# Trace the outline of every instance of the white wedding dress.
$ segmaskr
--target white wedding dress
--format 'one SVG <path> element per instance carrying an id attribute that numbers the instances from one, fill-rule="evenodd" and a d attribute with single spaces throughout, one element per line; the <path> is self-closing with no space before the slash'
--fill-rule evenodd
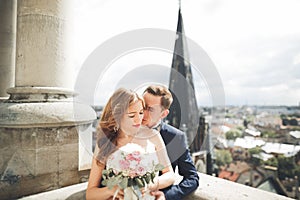
<path id="1" fill-rule="evenodd" d="M 134 177 L 138 176 L 142 176 L 148 172 L 152 173 L 155 169 L 155 167 L 158 163 L 158 158 L 155 149 L 155 145 L 148 140 L 147 140 L 145 148 L 139 145 L 134 143 L 129 143 L 123 146 L 116 151 L 108 157 L 106 165 L 106 169 L 113 169 L 114 173 L 117 174 L 121 172 L 125 176 Z M 143 197 L 139 191 L 138 187 L 128 187 L 124 189 L 124 200 L 154 200 L 155 198 L 149 194 L 149 190 L 147 190 L 147 185 L 144 181 L 145 185 L 146 192 Z M 156 177 L 158 174 L 156 171 Z"/>

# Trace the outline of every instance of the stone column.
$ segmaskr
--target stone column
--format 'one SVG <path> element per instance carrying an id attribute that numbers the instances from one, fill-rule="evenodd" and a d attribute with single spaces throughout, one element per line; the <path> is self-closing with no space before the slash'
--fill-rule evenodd
<path id="1" fill-rule="evenodd" d="M 17 15 L 16 74 L 15 87 L 7 89 L 11 97 L 4 103 L 0 103 L 0 195 L 4 200 L 50 190 L 77 183 L 86 179 L 88 171 L 79 171 L 79 151 L 80 135 L 90 134 L 92 123 L 96 117 L 94 110 L 89 106 L 74 101 L 73 82 L 74 78 L 68 48 L 68 26 L 72 18 L 68 15 L 72 0 L 18 0 Z"/>
<path id="2" fill-rule="evenodd" d="M 16 32 L 17 0 L 0 0 L 0 96 L 0 100 L 3 98 L 8 97 L 7 89 L 14 86 L 15 64 L 15 52 L 16 36 Z"/>
<path id="3" fill-rule="evenodd" d="M 11 95 L 11 99 L 17 100 L 20 98 L 24 99 L 24 94 L 31 94 L 30 97 L 38 100 L 45 98 L 36 94 L 60 94 L 68 96 L 66 97 L 72 96 L 73 80 L 74 79 L 72 67 L 70 64 L 70 55 L 68 49 L 68 34 L 67 30 L 69 22 L 68 8 L 70 0 L 55 1 L 37 0 L 23 0 L 18 1 L 17 32 L 16 69 L 16 76 L 15 83 L 16 87 L 8 90 Z"/>

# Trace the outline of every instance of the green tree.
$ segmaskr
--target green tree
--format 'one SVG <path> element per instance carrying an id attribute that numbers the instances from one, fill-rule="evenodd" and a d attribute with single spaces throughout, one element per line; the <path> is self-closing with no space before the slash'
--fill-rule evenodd
<path id="1" fill-rule="evenodd" d="M 273 157 L 264 162 L 264 164 L 269 166 L 278 167 L 278 162 L 277 158 Z"/>
<path id="2" fill-rule="evenodd" d="M 277 135 L 275 131 L 271 130 L 266 130 L 268 131 L 263 131 L 261 136 L 264 138 L 276 138 Z"/>
<path id="3" fill-rule="evenodd" d="M 216 150 L 216 164 L 219 166 L 223 166 L 227 164 L 230 164 L 232 161 L 233 160 L 232 157 L 231 153 L 227 150 Z"/>
<path id="4" fill-rule="evenodd" d="M 259 154 L 261 151 L 262 153 L 262 151 L 261 147 L 257 147 L 259 146 L 252 148 L 248 149 L 248 151 L 252 157 L 253 154 Z"/>
<path id="5" fill-rule="evenodd" d="M 262 153 L 262 151 L 261 147 L 255 147 L 253 148 L 248 149 L 249 154 L 251 155 L 250 162 L 255 166 L 259 166 L 263 164 L 263 162 L 260 158 L 252 156 L 255 154 L 259 154 L 261 151 Z"/>
<path id="6" fill-rule="evenodd" d="M 244 127 L 239 125 L 239 126 L 236 127 L 236 129 L 242 131 L 243 132 L 245 128 Z"/>
<path id="7" fill-rule="evenodd" d="M 295 160 L 294 156 L 290 157 L 286 157 L 282 155 L 279 155 L 278 158 L 278 175 L 280 179 L 284 179 L 286 177 L 290 178 L 294 178 L 295 175 L 298 175 L 299 177 L 299 174 L 295 174 L 300 172 L 300 166 L 297 166 L 296 162 L 295 164 Z"/>
<path id="8" fill-rule="evenodd" d="M 227 131 L 225 135 L 226 137 L 226 139 L 231 140 L 235 140 L 237 138 L 242 136 L 242 132 L 240 130 L 236 129 L 232 129 L 232 130 Z"/>
<path id="9" fill-rule="evenodd" d="M 257 157 L 253 157 L 253 155 L 250 159 L 250 162 L 253 166 L 258 167 L 256 166 L 261 166 L 263 164 L 263 160 Z"/>
<path id="10" fill-rule="evenodd" d="M 283 119 L 287 118 L 288 117 L 284 114 L 280 114 L 280 118 Z"/>

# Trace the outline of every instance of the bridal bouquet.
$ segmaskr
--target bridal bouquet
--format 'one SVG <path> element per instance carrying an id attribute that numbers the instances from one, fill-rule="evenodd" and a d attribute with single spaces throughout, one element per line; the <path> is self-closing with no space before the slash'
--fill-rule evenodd
<path id="1" fill-rule="evenodd" d="M 102 184 L 108 188 L 112 188 L 118 184 L 119 189 L 124 189 L 124 199 L 142 199 L 140 188 L 147 188 L 148 183 L 152 182 L 158 171 L 162 170 L 164 168 L 158 161 L 155 151 L 147 149 L 143 149 L 139 144 L 129 143 L 122 147 L 111 155 L 108 159 L 106 169 L 102 173 Z M 146 199 L 151 199 L 149 194 L 147 198 L 143 198 Z M 117 189 L 116 195 L 118 191 Z"/>

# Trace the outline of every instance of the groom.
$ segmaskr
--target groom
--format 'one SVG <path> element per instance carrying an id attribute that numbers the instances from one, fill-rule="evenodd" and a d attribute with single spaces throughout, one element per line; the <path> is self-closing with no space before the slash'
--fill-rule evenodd
<path id="1" fill-rule="evenodd" d="M 169 114 L 169 108 L 173 100 L 172 96 L 170 92 L 166 87 L 158 85 L 152 85 L 145 89 L 143 96 L 146 106 L 144 113 L 144 117 L 142 123 L 150 128 L 154 128 L 159 131 L 165 143 L 170 161 L 171 161 L 174 172 L 177 165 L 178 167 L 178 171 L 181 176 L 183 176 L 183 180 L 177 185 L 173 185 L 167 188 L 163 189 L 163 191 L 167 200 L 179 200 L 183 198 L 191 193 L 196 190 L 199 184 L 199 177 L 196 170 L 185 142 L 185 134 L 181 131 L 161 121 Z"/>

